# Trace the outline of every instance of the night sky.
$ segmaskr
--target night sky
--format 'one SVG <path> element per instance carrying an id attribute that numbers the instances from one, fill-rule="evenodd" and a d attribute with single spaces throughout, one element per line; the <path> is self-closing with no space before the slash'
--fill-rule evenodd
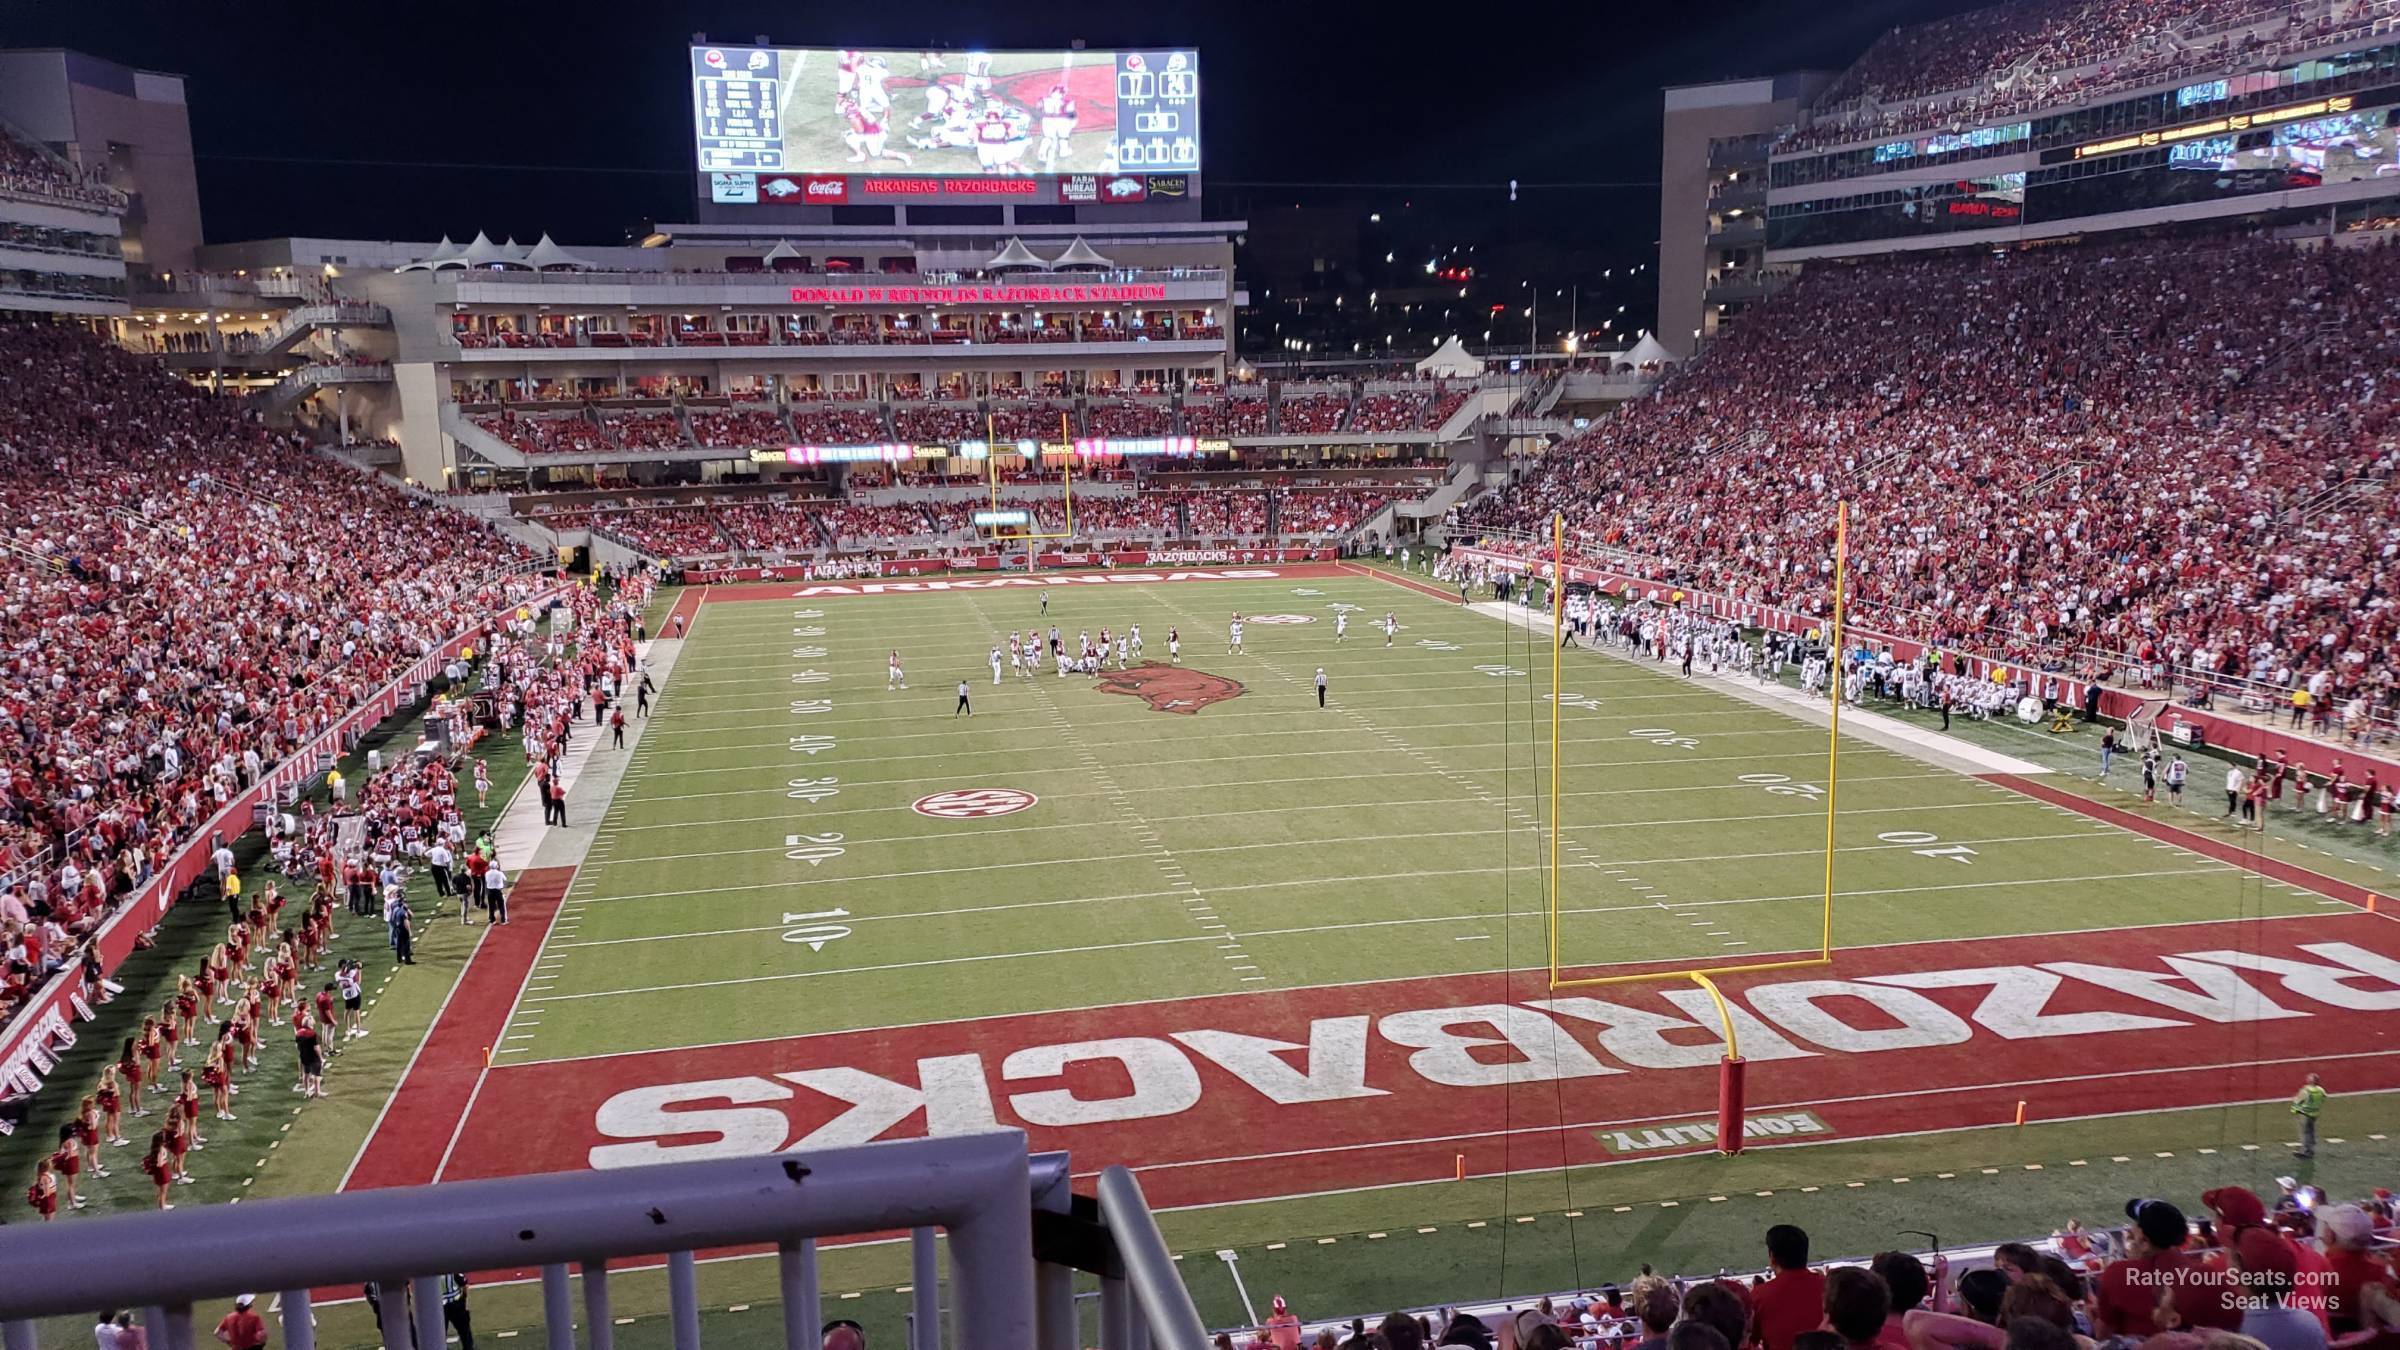
<path id="1" fill-rule="evenodd" d="M 1213 217 L 1243 212 L 1265 233 L 1270 205 L 1390 213 L 1372 245 L 1422 253 L 1509 240 L 1513 265 L 1547 284 L 1642 265 L 1654 246 L 1661 86 L 1848 62 L 1886 27 L 1975 8 L 1974 0 L 1752 0 L 1748 3 L 1405 6 L 1326 0 L 1292 3 L 991 5 L 935 0 L 843 7 L 720 3 L 666 5 L 485 0 L 480 4 L 53 3 L 0 9 L 0 46 L 72 46 L 128 64 L 186 74 L 208 237 L 212 242 L 280 235 L 418 239 L 555 235 L 562 243 L 615 243 L 634 221 L 688 219 L 692 179 L 685 41 L 697 30 L 730 42 L 763 33 L 779 44 L 880 47 L 1197 46 L 1203 55 L 1205 180 Z"/>

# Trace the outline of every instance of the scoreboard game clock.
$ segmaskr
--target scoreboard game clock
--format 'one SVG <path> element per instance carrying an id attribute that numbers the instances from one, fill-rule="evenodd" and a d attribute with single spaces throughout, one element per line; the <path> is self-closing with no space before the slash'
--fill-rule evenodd
<path id="1" fill-rule="evenodd" d="M 768 208 L 861 202 L 982 199 L 1124 205 L 1196 195 L 1202 163 L 1199 56 L 1191 49 L 945 52 L 697 44 L 690 48 L 695 164 L 705 201 Z"/>

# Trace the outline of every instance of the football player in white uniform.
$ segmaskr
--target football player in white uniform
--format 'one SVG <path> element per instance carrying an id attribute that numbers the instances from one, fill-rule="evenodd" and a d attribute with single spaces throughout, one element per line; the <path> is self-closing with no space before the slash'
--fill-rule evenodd
<path id="1" fill-rule="evenodd" d="M 1043 96 L 1038 105 L 1040 138 L 1036 156 L 1044 172 L 1056 172 L 1058 166 L 1070 154 L 1070 139 L 1078 122 L 1078 111 L 1076 102 L 1063 82 L 1054 86 Z"/>

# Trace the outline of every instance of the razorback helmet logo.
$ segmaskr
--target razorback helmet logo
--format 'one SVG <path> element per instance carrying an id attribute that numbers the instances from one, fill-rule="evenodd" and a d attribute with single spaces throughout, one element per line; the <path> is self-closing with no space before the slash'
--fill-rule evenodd
<path id="1" fill-rule="evenodd" d="M 1237 680 L 1184 667 L 1154 662 L 1146 662 L 1126 669 L 1104 673 L 1097 684 L 1103 692 L 1140 696 L 1153 710 L 1188 715 L 1197 714 L 1202 708 L 1242 695 L 1246 687 Z"/>

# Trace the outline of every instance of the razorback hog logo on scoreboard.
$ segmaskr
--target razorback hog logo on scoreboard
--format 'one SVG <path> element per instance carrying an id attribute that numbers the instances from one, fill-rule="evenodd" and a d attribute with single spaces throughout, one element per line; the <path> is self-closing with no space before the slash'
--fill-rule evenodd
<path id="1" fill-rule="evenodd" d="M 1209 706 L 1244 694 L 1245 686 L 1236 680 L 1188 668 L 1147 661 L 1127 669 L 1103 674 L 1098 685 L 1103 692 L 1139 696 L 1155 711 L 1192 715 Z"/>

